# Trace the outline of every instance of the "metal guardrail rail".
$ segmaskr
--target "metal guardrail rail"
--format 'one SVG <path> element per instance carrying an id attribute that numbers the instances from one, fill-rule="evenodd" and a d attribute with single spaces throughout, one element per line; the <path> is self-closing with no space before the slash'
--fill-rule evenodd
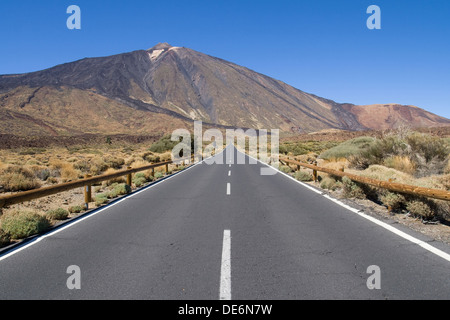
<path id="1" fill-rule="evenodd" d="M 322 172 L 341 177 L 347 177 L 353 181 L 388 190 L 395 192 L 436 199 L 450 201 L 450 192 L 445 190 L 433 189 L 403 184 L 387 181 L 378 180 L 344 172 L 343 169 L 341 171 L 317 166 L 312 164 L 304 163 L 294 160 L 284 158 L 280 158 L 280 161 L 297 165 L 298 169 L 302 167 L 308 168 L 313 170 L 313 177 L 316 182 L 318 179 L 317 172 Z"/>

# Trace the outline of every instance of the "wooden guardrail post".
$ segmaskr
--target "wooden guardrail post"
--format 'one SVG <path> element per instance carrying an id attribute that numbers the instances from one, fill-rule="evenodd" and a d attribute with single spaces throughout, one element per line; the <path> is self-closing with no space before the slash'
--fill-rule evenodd
<path id="1" fill-rule="evenodd" d="M 318 180 L 318 171 L 315 169 L 313 169 L 313 178 L 314 182 L 317 182 Z M 314 161 L 313 164 L 315 166 L 317 166 L 317 161 Z"/>
<path id="2" fill-rule="evenodd" d="M 313 178 L 314 182 L 317 182 L 318 180 L 318 175 L 317 170 L 313 170 Z"/>
<path id="3" fill-rule="evenodd" d="M 132 184 L 132 173 L 131 173 L 127 174 L 127 176 L 126 181 L 127 185 L 131 186 Z M 132 168 L 133 167 L 128 167 L 127 170 L 131 170 Z"/>
<path id="4" fill-rule="evenodd" d="M 166 164 L 165 167 L 165 173 L 167 174 L 169 172 L 169 168 L 167 167 L 170 165 Z"/>
<path id="5" fill-rule="evenodd" d="M 91 184 L 87 184 L 84 189 L 85 203 L 86 210 L 90 209 L 89 208 L 89 203 L 92 202 L 92 186 Z M 85 175 L 85 178 L 91 178 L 91 175 Z"/>

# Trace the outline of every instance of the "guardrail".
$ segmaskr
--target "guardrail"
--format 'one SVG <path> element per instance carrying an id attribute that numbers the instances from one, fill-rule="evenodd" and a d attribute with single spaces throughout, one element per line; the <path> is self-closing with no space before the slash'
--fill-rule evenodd
<path id="1" fill-rule="evenodd" d="M 340 170 L 336 170 L 320 167 L 315 164 L 304 163 L 294 160 L 284 158 L 280 158 L 280 161 L 297 165 L 297 170 L 301 167 L 305 167 L 313 170 L 313 178 L 316 182 L 318 178 L 317 172 L 323 172 L 340 177 L 347 177 L 353 181 L 381 188 L 395 192 L 436 199 L 450 201 L 450 191 L 433 189 L 397 183 L 389 181 L 383 181 L 344 172 L 344 167 Z"/>
<path id="2" fill-rule="evenodd" d="M 83 179 L 56 185 L 23 192 L 4 196 L 0 196 L 0 208 L 7 206 L 21 203 L 27 201 L 33 200 L 78 188 L 83 187 L 84 190 L 86 209 L 89 202 L 92 202 L 92 185 L 105 181 L 124 176 L 127 176 L 127 184 L 131 186 L 132 180 L 132 174 L 143 171 L 157 168 L 158 167 L 165 166 L 165 171 L 167 174 L 169 170 L 168 165 L 175 163 L 172 161 L 167 161 L 135 168 L 128 167 L 126 170 L 122 170 L 109 174 L 92 177 L 91 176 L 87 176 Z M 185 162 L 186 160 L 195 161 L 193 158 L 179 160 Z"/>

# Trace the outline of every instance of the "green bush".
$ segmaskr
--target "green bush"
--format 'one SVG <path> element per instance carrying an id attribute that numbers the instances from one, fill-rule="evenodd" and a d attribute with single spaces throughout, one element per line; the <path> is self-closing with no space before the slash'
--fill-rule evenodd
<path id="1" fill-rule="evenodd" d="M 323 152 L 319 157 L 326 160 L 334 160 L 343 158 L 347 158 L 358 154 L 362 151 L 370 147 L 374 143 L 375 139 L 371 137 L 359 137 L 344 142 L 334 147 Z"/>
<path id="2" fill-rule="evenodd" d="M 157 179 L 159 179 L 163 177 L 165 175 L 161 172 L 155 172 L 154 178 Z"/>
<path id="3" fill-rule="evenodd" d="M 153 144 L 152 145 L 149 150 L 153 152 L 159 153 L 163 153 L 169 151 L 170 151 L 180 142 L 176 141 L 171 141 L 171 135 L 166 135 L 163 137 L 158 141 Z"/>
<path id="4" fill-rule="evenodd" d="M 131 193 L 132 191 L 130 186 L 126 184 L 118 184 L 114 189 L 115 192 L 119 195 L 125 195 Z"/>
<path id="5" fill-rule="evenodd" d="M 327 141 L 304 141 L 298 142 L 285 142 L 279 146 L 279 154 L 286 154 L 290 153 L 295 156 L 304 155 L 312 152 L 319 153 L 336 146 L 339 142 Z"/>
<path id="6" fill-rule="evenodd" d="M 299 180 L 300 181 L 312 181 L 313 179 L 312 174 L 309 173 L 304 171 L 297 171 L 295 174 L 295 179 Z"/>
<path id="7" fill-rule="evenodd" d="M 147 181 L 147 179 L 144 173 L 136 173 L 136 175 L 134 176 L 132 181 L 133 183 L 136 187 L 140 187 L 144 185 Z"/>
<path id="8" fill-rule="evenodd" d="M 17 211 L 12 213 L 2 216 L 2 230 L 10 235 L 14 239 L 22 239 L 28 237 L 32 235 L 38 234 L 46 230 L 51 226 L 50 222 L 47 218 L 36 213 L 24 211 Z"/>
<path id="9" fill-rule="evenodd" d="M 49 170 L 46 168 L 39 170 L 36 172 L 36 176 L 43 181 L 45 181 L 49 178 L 51 174 Z"/>
<path id="10" fill-rule="evenodd" d="M 322 179 L 320 183 L 320 187 L 323 189 L 326 189 L 334 191 L 335 190 L 342 187 L 342 183 L 330 177 L 326 177 Z"/>
<path id="11" fill-rule="evenodd" d="M 280 171 L 284 173 L 291 173 L 293 171 L 292 168 L 286 165 L 282 165 L 281 167 L 280 165 Z"/>
<path id="12" fill-rule="evenodd" d="M 405 207 L 406 203 L 406 200 L 404 196 L 399 194 L 387 191 L 385 191 L 380 197 L 381 202 L 387 206 L 390 207 L 393 212 L 397 212 L 401 210 Z"/>
<path id="13" fill-rule="evenodd" d="M 413 200 L 407 203 L 406 209 L 410 212 L 410 214 L 416 217 L 421 217 L 425 219 L 432 219 L 434 216 L 434 212 L 430 204 L 424 201 L 418 200 Z"/>
<path id="14" fill-rule="evenodd" d="M 342 178 L 342 180 L 344 196 L 350 198 L 365 199 L 366 195 L 362 187 L 358 184 L 347 177 L 346 176 Z"/>
<path id="15" fill-rule="evenodd" d="M 68 211 L 71 213 L 80 213 L 84 210 L 83 207 L 84 206 L 77 205 L 75 206 L 73 206 L 69 207 Z"/>
<path id="16" fill-rule="evenodd" d="M 66 210 L 62 208 L 58 208 L 58 209 L 48 211 L 45 216 L 49 219 L 54 220 L 65 220 L 68 218 L 69 214 L 70 213 Z"/>
<path id="17" fill-rule="evenodd" d="M 113 189 L 106 194 L 106 197 L 112 199 L 110 198 L 115 198 L 119 196 L 120 195 L 125 195 L 131 193 L 132 191 L 130 186 L 126 184 L 117 184 L 115 185 L 114 185 Z"/>
<path id="18" fill-rule="evenodd" d="M 108 196 L 105 194 L 101 193 L 101 194 L 96 195 L 94 199 L 95 201 L 96 206 L 99 206 L 104 204 L 108 202 L 109 200 L 108 201 Z"/>

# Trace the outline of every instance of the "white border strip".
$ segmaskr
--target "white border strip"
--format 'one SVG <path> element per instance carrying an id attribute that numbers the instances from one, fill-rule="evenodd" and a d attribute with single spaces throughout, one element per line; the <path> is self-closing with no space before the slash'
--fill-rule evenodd
<path id="1" fill-rule="evenodd" d="M 362 217 L 395 234 L 405 239 L 444 259 L 450 263 L 450 254 L 443 251 L 432 246 L 426 242 L 418 239 L 386 223 L 364 213 L 360 210 L 358 210 L 338 200 L 333 198 L 326 194 L 300 181 L 297 180 L 291 176 L 265 163 L 246 154 L 248 157 L 252 158 L 287 177 L 301 185 L 321 195 L 327 199 L 357 214 Z"/>

